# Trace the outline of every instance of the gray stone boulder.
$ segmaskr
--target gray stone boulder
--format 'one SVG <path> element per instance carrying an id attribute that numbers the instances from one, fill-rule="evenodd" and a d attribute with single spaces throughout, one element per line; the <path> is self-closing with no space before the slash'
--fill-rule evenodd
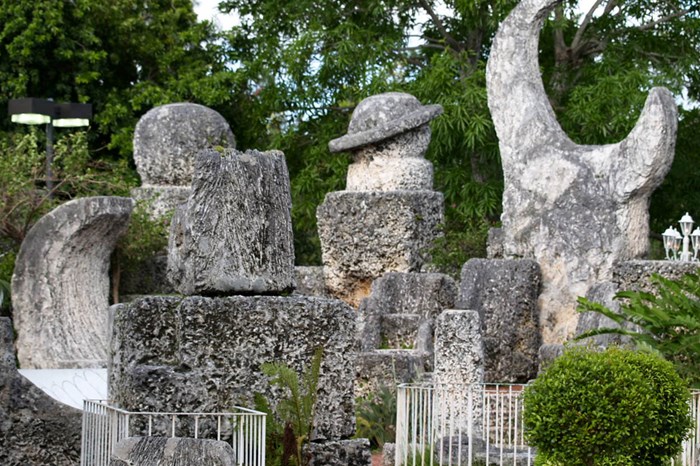
<path id="1" fill-rule="evenodd" d="M 561 343 L 573 335 L 577 324 L 576 299 L 584 295 L 593 284 L 612 279 L 613 264 L 618 261 L 643 257 L 648 249 L 648 208 L 650 195 L 662 182 L 672 163 L 677 129 L 677 111 L 673 95 L 666 89 L 652 88 L 637 124 L 627 138 L 619 143 L 601 146 L 578 145 L 569 139 L 558 123 L 545 92 L 538 61 L 539 31 L 558 0 L 522 0 L 500 26 L 494 39 L 487 67 L 488 102 L 498 139 L 504 175 L 503 213 L 503 253 L 505 258 L 532 258 L 538 262 L 542 270 L 543 288 L 540 299 L 542 335 L 544 343 Z"/>
<path id="2" fill-rule="evenodd" d="M 586 298 L 593 302 L 599 303 L 616 312 L 619 311 L 619 302 L 613 298 L 618 291 L 617 286 L 611 282 L 603 282 L 593 286 L 587 293 Z M 585 312 L 580 315 L 575 334 L 577 337 L 587 332 L 603 328 L 621 328 L 618 324 L 611 319 L 601 314 L 594 312 Z M 616 344 L 623 344 L 629 342 L 629 339 L 620 335 L 612 334 L 601 334 L 581 340 L 581 344 L 586 345 L 593 344 L 600 347 L 606 347 Z"/>
<path id="3" fill-rule="evenodd" d="M 0 317 L 0 465 L 36 465 L 73 466 L 79 464 L 81 440 L 81 412 L 54 400 L 24 377 L 18 373 L 15 364 L 12 323 L 7 317 Z"/>
<path id="4" fill-rule="evenodd" d="M 657 274 L 665 278 L 675 280 L 681 278 L 683 275 L 691 273 L 696 274 L 700 271 L 700 264 L 691 262 L 669 261 L 631 260 L 633 261 L 622 261 L 615 264 L 613 271 L 613 281 L 619 290 L 653 292 L 654 290 L 650 282 L 651 276 Z"/>
<path id="5" fill-rule="evenodd" d="M 186 205 L 180 206 L 172 220 L 169 245 L 168 276 L 177 290 L 186 295 L 216 295 L 246 293 L 264 294 L 281 293 L 293 289 L 295 284 L 294 255 L 291 216 L 291 198 L 289 178 L 283 153 L 276 151 L 269 152 L 225 150 L 201 151 L 197 157 L 191 195 Z"/>
<path id="6" fill-rule="evenodd" d="M 194 297 L 148 297 L 117 307 L 114 322 L 109 379 L 109 396 L 122 408 L 138 411 L 217 412 L 230 410 L 234 406 L 254 407 L 253 395 L 258 392 L 270 399 L 273 407 L 283 394 L 279 388 L 270 384 L 268 377 L 262 374 L 260 367 L 264 362 L 281 362 L 300 372 L 309 366 L 316 347 L 325 348 L 319 383 L 314 440 L 350 438 L 355 432 L 353 387 L 355 374 L 356 340 L 355 312 L 338 300 L 310 297 L 232 296 L 216 298 Z"/>
<path id="7" fill-rule="evenodd" d="M 295 269 L 296 287 L 294 293 L 297 294 L 322 297 L 330 297 L 326 289 L 323 273 L 323 266 L 296 266 Z"/>
<path id="8" fill-rule="evenodd" d="M 152 465 L 165 466 L 191 465 L 224 466 L 233 466 L 237 464 L 233 449 L 230 444 L 222 441 L 203 439 L 183 438 L 145 437 L 130 437 L 118 442 L 113 451 L 110 459 L 109 466 L 148 466 Z"/>
<path id="9" fill-rule="evenodd" d="M 355 397 L 371 397 L 377 394 L 383 388 L 389 388 L 395 390 L 396 385 L 403 383 L 413 383 L 419 381 L 426 372 L 426 367 L 430 366 L 432 355 L 424 351 L 401 349 L 378 349 L 359 353 L 356 361 Z"/>
<path id="10" fill-rule="evenodd" d="M 17 352 L 21 368 L 59 368 L 104 367 L 107 357 L 108 338 L 107 331 L 107 313 L 109 305 L 109 267 L 111 254 L 119 237 L 126 230 L 134 203 L 131 198 L 109 197 L 89 197 L 67 202 L 42 217 L 31 229 L 23 242 L 16 262 L 12 283 L 14 325 L 17 331 Z"/>
<path id="11" fill-rule="evenodd" d="M 324 201 L 317 209 L 318 228 L 321 245 L 326 285 L 331 294 L 357 307 L 362 299 L 370 294 L 372 282 L 387 272 L 419 272 L 426 261 L 430 246 L 439 235 L 438 227 L 443 221 L 443 197 L 441 193 L 429 191 L 355 192 L 342 191 L 328 193 Z"/>
<path id="12" fill-rule="evenodd" d="M 456 308 L 478 311 L 482 322 L 482 334 L 485 356 L 484 380 L 488 383 L 524 383 L 536 376 L 538 365 L 538 351 L 541 343 L 539 325 L 538 297 L 540 286 L 540 274 L 538 264 L 532 260 L 505 260 L 471 259 L 462 267 L 461 279 Z"/>
<path id="13" fill-rule="evenodd" d="M 134 159 L 143 185 L 168 185 L 189 186 L 192 180 L 195 157 L 199 151 L 216 147 L 235 148 L 235 139 L 227 122 L 218 112 L 201 105 L 190 103 L 174 103 L 153 108 L 141 117 L 135 128 L 134 137 Z"/>

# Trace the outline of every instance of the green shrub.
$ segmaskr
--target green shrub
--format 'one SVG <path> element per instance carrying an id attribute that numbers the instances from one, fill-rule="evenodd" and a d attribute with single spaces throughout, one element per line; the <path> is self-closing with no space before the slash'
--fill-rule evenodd
<path id="1" fill-rule="evenodd" d="M 681 444 L 692 425 L 688 403 L 689 391 L 670 363 L 651 353 L 628 350 L 614 347 L 600 352 L 576 346 L 568 350 L 551 364 L 524 392 L 524 420 L 528 442 L 538 450 L 536 464 L 552 466 L 591 466 L 595 465 L 616 466 L 657 466 L 666 464 L 681 451 Z"/>

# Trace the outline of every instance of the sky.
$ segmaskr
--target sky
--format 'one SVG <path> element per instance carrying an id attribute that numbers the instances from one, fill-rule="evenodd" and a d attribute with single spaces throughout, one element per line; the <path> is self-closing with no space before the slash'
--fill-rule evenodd
<path id="1" fill-rule="evenodd" d="M 237 17 L 234 15 L 227 15 L 219 13 L 217 9 L 217 6 L 220 0 L 193 0 L 195 12 L 196 12 L 200 19 L 206 19 L 210 20 L 221 29 L 224 30 L 228 29 L 237 23 Z M 595 0 L 579 0 L 579 10 L 583 12 L 587 11 L 595 2 Z"/>

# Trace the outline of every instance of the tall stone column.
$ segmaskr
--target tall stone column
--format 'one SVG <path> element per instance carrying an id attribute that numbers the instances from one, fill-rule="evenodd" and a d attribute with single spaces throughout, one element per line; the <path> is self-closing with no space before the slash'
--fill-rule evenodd
<path id="1" fill-rule="evenodd" d="M 523 0 L 501 25 L 493 43 L 487 68 L 487 84 L 489 105 L 498 137 L 505 182 L 503 202 L 503 253 L 506 258 L 534 258 L 541 267 L 543 289 L 539 299 L 543 343 L 560 343 L 573 335 L 578 319 L 575 309 L 577 296 L 584 296 L 593 284 L 611 279 L 613 262 L 643 257 L 648 248 L 648 208 L 650 195 L 661 182 L 672 164 L 677 124 L 677 111 L 673 97 L 667 89 L 652 89 L 637 124 L 627 138 L 619 143 L 602 146 L 586 146 L 573 143 L 560 127 L 545 93 L 537 59 L 539 32 L 546 17 L 558 0 Z"/>

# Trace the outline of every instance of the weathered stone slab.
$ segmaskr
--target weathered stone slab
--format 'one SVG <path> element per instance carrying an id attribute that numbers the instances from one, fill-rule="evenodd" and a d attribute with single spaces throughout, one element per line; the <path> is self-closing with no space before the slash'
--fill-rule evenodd
<path id="1" fill-rule="evenodd" d="M 145 437 L 131 437 L 120 441 L 115 447 L 109 462 L 109 466 L 148 466 L 152 465 L 165 466 L 188 465 L 229 466 L 237 465 L 233 449 L 228 443 L 222 441 L 203 439 L 183 438 Z"/>
<path id="2" fill-rule="evenodd" d="M 445 310 L 437 319 L 435 337 L 435 369 L 433 375 L 433 379 L 436 385 L 445 384 L 463 385 L 483 382 L 484 376 L 484 353 L 479 312 L 470 310 Z"/>
<path id="3" fill-rule="evenodd" d="M 613 277 L 612 281 L 617 285 L 618 290 L 652 292 L 653 288 L 650 283 L 650 279 L 653 274 L 657 274 L 669 279 L 676 280 L 689 273 L 697 274 L 700 268 L 700 264 L 691 262 L 669 261 L 632 260 L 634 261 L 622 261 L 615 264 L 613 271 Z"/>
<path id="4" fill-rule="evenodd" d="M 120 406 L 130 410 L 145 411 L 185 411 L 216 412 L 225 411 L 236 405 L 253 407 L 253 393 L 260 393 L 271 399 L 274 404 L 282 394 L 259 370 L 263 362 L 281 362 L 300 372 L 308 366 L 317 347 L 324 347 L 324 353 L 319 384 L 315 439 L 339 439 L 351 437 L 355 431 L 353 390 L 355 371 L 355 313 L 349 306 L 337 300 L 311 297 L 232 296 L 219 298 L 189 297 L 184 299 L 171 297 L 149 297 L 119 307 L 116 311 L 112 344 L 109 383 L 109 395 Z"/>
<path id="5" fill-rule="evenodd" d="M 317 211 L 318 228 L 321 245 L 326 284 L 331 294 L 355 306 L 369 294 L 372 281 L 389 272 L 419 272 L 425 261 L 428 249 L 439 234 L 438 225 L 443 222 L 443 197 L 441 193 L 429 191 L 355 192 L 329 192 Z"/>
<path id="6" fill-rule="evenodd" d="M 71 408 L 54 400 L 16 371 L 12 324 L 9 318 L 0 317 L 0 465 L 38 465 L 73 466 L 79 464 L 81 439 L 81 412 Z"/>
<path id="7" fill-rule="evenodd" d="M 320 443 L 311 442 L 308 446 L 307 451 L 310 458 L 308 466 L 371 466 L 372 462 L 369 439 L 347 439 L 349 440 L 331 441 Z"/>
<path id="8" fill-rule="evenodd" d="M 24 240 L 17 258 L 12 282 L 13 312 L 17 334 L 17 352 L 21 368 L 59 368 L 104 367 L 107 357 L 107 311 L 109 304 L 109 269 L 110 257 L 119 236 L 126 230 L 134 202 L 131 198 L 109 197 L 90 197 L 67 202 L 41 218 L 31 229 Z"/>
<path id="9" fill-rule="evenodd" d="M 651 91 L 638 122 L 628 137 L 619 143 L 602 146 L 584 146 L 573 143 L 559 126 L 544 89 L 538 61 L 539 29 L 559 0 L 522 0 L 500 26 L 493 43 L 487 68 L 487 85 L 489 106 L 498 137 L 505 182 L 502 221 L 504 258 L 534 258 L 542 269 L 543 289 L 540 299 L 542 335 L 544 343 L 561 343 L 574 333 L 578 319 L 575 309 L 577 296 L 584 296 L 593 284 L 612 279 L 613 262 L 645 256 L 648 248 L 648 208 L 650 195 L 661 183 L 673 160 L 677 123 L 677 111 L 673 95 L 666 89 L 656 88 Z"/>
<path id="10" fill-rule="evenodd" d="M 218 112 L 201 105 L 190 103 L 174 103 L 153 108 L 141 117 L 135 128 L 134 137 L 134 159 L 143 185 L 172 185 L 189 186 L 192 180 L 195 157 L 199 151 L 216 147 L 235 148 L 235 139 L 227 122 Z"/>
<path id="11" fill-rule="evenodd" d="M 184 294 L 214 295 L 244 293 L 280 293 L 294 289 L 294 255 L 291 216 L 291 198 L 289 178 L 283 153 L 276 151 L 265 152 L 225 150 L 221 152 L 211 150 L 200 152 L 197 157 L 191 195 L 186 205 L 180 206 L 172 220 L 169 245 L 168 276 L 178 291 Z"/>
<path id="12" fill-rule="evenodd" d="M 482 335 L 485 355 L 484 366 L 484 381 L 488 383 L 524 383 L 536 376 L 538 364 L 538 351 L 541 343 L 539 325 L 538 297 L 540 285 L 539 265 L 533 260 L 504 260 L 470 259 L 462 269 L 457 308 L 478 311 L 482 322 Z"/>

